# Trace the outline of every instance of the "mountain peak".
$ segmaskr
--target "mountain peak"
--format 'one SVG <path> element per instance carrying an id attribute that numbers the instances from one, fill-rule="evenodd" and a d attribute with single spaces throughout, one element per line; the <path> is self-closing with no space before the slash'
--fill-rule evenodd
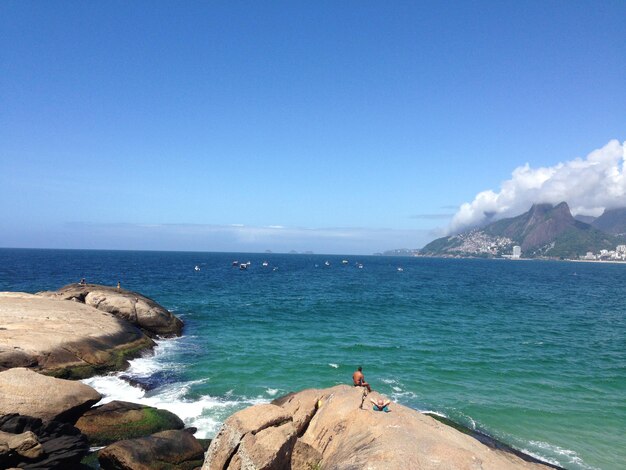
<path id="1" fill-rule="evenodd" d="M 621 208 L 605 209 L 602 215 L 597 218 L 592 222 L 592 226 L 598 229 L 614 235 L 622 234 L 626 233 L 626 207 Z"/>
<path id="2" fill-rule="evenodd" d="M 548 203 L 535 203 L 527 212 L 516 217 L 498 220 L 480 229 L 462 233 L 457 236 L 438 239 L 424 247 L 424 253 L 441 254 L 471 255 L 475 253 L 488 254 L 505 253 L 515 245 L 520 245 L 523 253 L 528 257 L 541 256 L 575 257 L 595 249 L 614 248 L 618 240 L 612 236 L 574 218 L 567 203 L 562 202 L 554 206 Z M 623 214 L 619 219 L 624 221 L 621 233 L 626 233 L 626 208 L 613 212 L 608 212 L 608 216 Z M 480 251 L 475 247 L 492 247 Z"/>

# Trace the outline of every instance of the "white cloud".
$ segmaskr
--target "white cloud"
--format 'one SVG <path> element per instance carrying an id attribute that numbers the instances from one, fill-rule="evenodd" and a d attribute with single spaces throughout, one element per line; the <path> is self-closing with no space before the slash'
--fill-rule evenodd
<path id="1" fill-rule="evenodd" d="M 518 215 L 528 210 L 533 203 L 546 203 L 557 204 L 566 200 L 574 214 L 600 215 L 605 208 L 626 207 L 626 176 L 624 172 L 624 162 L 626 158 L 626 142 L 622 143 L 616 140 L 612 140 L 603 147 L 592 152 L 585 159 L 579 158 L 549 167 L 532 168 L 527 164 L 514 170 L 510 179 L 503 182 L 498 192 L 487 190 L 479 193 L 472 202 L 463 204 L 453 218 L 447 232 L 454 233 L 473 226 L 479 226 L 487 222 Z"/>

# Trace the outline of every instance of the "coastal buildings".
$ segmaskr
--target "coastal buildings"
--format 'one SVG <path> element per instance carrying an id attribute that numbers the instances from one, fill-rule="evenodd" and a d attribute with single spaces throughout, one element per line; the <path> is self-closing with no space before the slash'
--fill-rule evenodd
<path id="1" fill-rule="evenodd" d="M 510 246 L 514 242 L 510 238 L 501 236 L 491 236 L 480 230 L 473 230 L 467 233 L 463 233 L 456 236 L 458 240 L 458 245 L 454 247 L 456 251 L 471 255 L 487 255 L 496 256 L 501 253 L 504 249 Z"/>
<path id="2" fill-rule="evenodd" d="M 580 260 L 589 261 L 626 261 L 626 245 L 618 245 L 615 250 L 609 250 L 603 249 L 596 253 L 589 251 L 584 255 L 579 257 Z"/>

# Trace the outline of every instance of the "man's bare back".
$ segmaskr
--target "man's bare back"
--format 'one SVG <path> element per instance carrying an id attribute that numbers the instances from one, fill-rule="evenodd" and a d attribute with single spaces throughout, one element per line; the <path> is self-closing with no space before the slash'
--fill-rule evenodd
<path id="1" fill-rule="evenodd" d="M 360 386 L 364 387 L 369 391 L 367 392 L 371 392 L 371 388 L 369 384 L 365 381 L 364 375 L 362 372 L 362 367 L 358 367 L 357 372 L 356 370 L 353 374 L 353 382 L 354 386 Z"/>

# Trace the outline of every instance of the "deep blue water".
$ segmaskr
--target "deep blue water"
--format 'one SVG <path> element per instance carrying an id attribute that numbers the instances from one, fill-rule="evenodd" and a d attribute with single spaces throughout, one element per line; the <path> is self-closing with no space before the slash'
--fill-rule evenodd
<path id="1" fill-rule="evenodd" d="M 170 408 L 210 437 L 229 414 L 251 403 L 264 402 L 289 391 L 349 382 L 353 369 L 360 364 L 371 386 L 401 403 L 418 409 L 437 411 L 457 421 L 482 430 L 515 447 L 568 468 L 622 469 L 626 460 L 626 265 L 536 261 L 455 260 L 408 258 L 301 255 L 0 249 L 0 290 L 32 292 L 55 289 L 85 277 L 88 282 L 122 286 L 151 297 L 181 317 L 186 324 L 183 338 L 162 342 L 154 355 L 134 362 L 127 374 L 145 383 L 149 391 L 138 390 L 122 382 L 119 375 L 89 381 L 110 398 L 126 398 Z M 253 263 L 244 271 L 231 267 L 234 259 Z"/>

